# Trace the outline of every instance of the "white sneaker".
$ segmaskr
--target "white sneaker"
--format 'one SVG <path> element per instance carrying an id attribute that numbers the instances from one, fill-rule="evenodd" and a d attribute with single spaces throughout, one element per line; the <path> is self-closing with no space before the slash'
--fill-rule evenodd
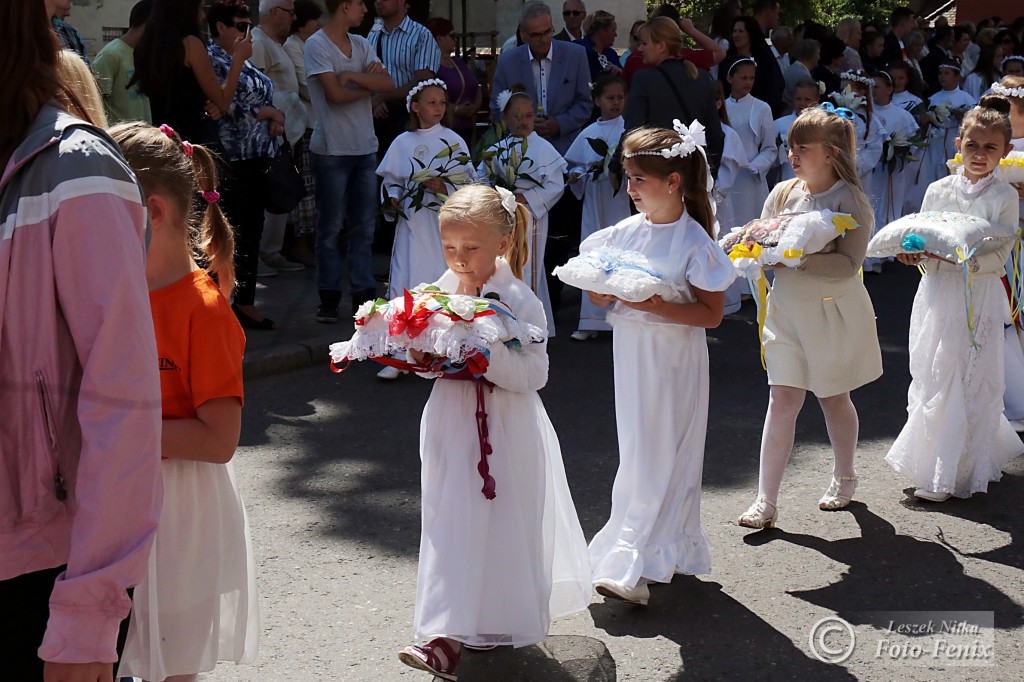
<path id="1" fill-rule="evenodd" d="M 304 270 L 306 268 L 303 264 L 292 261 L 278 253 L 262 260 L 263 264 L 278 271 L 285 272 L 295 272 Z"/>
<path id="2" fill-rule="evenodd" d="M 921 489 L 916 489 L 914 492 L 914 496 L 920 499 L 932 502 L 944 502 L 952 497 L 951 493 L 941 492 L 934 492 Z"/>
<path id="3" fill-rule="evenodd" d="M 395 380 L 404 372 L 395 367 L 390 366 L 386 366 L 376 374 L 377 378 L 390 381 Z"/>
<path id="4" fill-rule="evenodd" d="M 599 333 L 595 330 L 577 330 L 571 334 L 570 339 L 577 341 L 586 341 L 597 337 Z"/>
<path id="5" fill-rule="evenodd" d="M 276 276 L 279 274 L 277 270 L 273 268 L 268 266 L 261 261 L 259 261 L 257 269 L 257 277 L 271 277 Z"/>
<path id="6" fill-rule="evenodd" d="M 626 588 L 619 585 L 609 579 L 597 579 L 593 584 L 596 592 L 602 596 L 644 606 L 648 604 L 650 594 L 647 584 L 643 582 L 632 588 Z"/>

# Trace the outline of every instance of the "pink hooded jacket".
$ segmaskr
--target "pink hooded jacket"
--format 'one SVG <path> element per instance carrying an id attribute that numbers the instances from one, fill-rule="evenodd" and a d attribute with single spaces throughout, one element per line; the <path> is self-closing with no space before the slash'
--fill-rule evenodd
<path id="1" fill-rule="evenodd" d="M 114 662 L 117 627 L 131 608 L 126 591 L 143 577 L 162 504 L 160 461 L 161 416 L 158 365 L 144 266 L 146 214 L 142 192 L 114 142 L 105 133 L 51 106 L 45 106 L 5 168 L 0 183 L 0 439 L 0 580 L 67 564 L 50 597 L 50 617 L 39 655 L 45 661 L 65 663 Z"/>

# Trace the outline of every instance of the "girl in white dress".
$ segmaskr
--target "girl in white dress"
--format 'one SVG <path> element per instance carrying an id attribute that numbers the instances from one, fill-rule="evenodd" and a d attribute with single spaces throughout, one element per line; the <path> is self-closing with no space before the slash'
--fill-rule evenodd
<path id="1" fill-rule="evenodd" d="M 860 226 L 835 239 L 820 252 L 805 255 L 797 268 L 776 267 L 774 282 L 768 297 L 762 338 L 770 395 L 761 444 L 758 496 L 737 522 L 742 526 L 757 528 L 775 526 L 779 515 L 778 496 L 783 474 L 794 444 L 796 421 L 809 391 L 815 394 L 824 415 L 834 455 L 832 481 L 817 506 L 824 511 L 848 507 L 856 487 L 855 459 L 859 429 L 857 412 L 849 393 L 881 376 L 882 365 L 872 305 L 859 273 L 874 224 L 871 205 L 861 189 L 856 169 L 854 114 L 842 109 L 834 111 L 810 107 L 797 118 L 789 132 L 790 160 L 797 179 L 777 185 L 764 204 L 763 217 L 803 211 L 828 210 L 851 214 Z"/>
<path id="2" fill-rule="evenodd" d="M 725 139 L 717 180 L 712 191 L 712 198 L 715 203 L 716 239 L 720 237 L 720 232 L 730 230 L 737 225 L 732 200 L 734 196 L 732 189 L 737 177 L 744 172 L 750 162 L 739 136 L 731 126 L 725 103 L 724 84 L 716 79 L 712 83 L 712 94 L 720 118 Z M 745 278 L 737 278 L 725 292 L 724 314 L 733 314 L 742 307 L 742 296 L 749 291 Z"/>
<path id="3" fill-rule="evenodd" d="M 435 281 L 445 269 L 438 227 L 437 212 L 447 195 L 473 180 L 474 173 L 468 148 L 460 136 L 445 124 L 452 118 L 446 102 L 446 86 L 441 79 L 427 79 L 413 86 L 406 99 L 410 118 L 409 128 L 395 139 L 384 156 L 376 171 L 382 180 L 381 190 L 388 207 L 402 212 L 397 219 L 390 269 L 389 298 L 401 296 L 405 290 L 421 284 Z M 414 193 L 422 187 L 426 190 L 416 203 Z M 445 177 L 438 177 L 441 168 L 446 170 Z"/>
<path id="4" fill-rule="evenodd" d="M 452 115 L 446 101 L 446 87 L 443 80 L 433 78 L 421 81 L 411 88 L 406 98 L 410 119 L 407 131 L 395 138 L 376 170 L 381 179 L 381 193 L 387 210 L 384 215 L 397 219 L 391 259 L 388 297 L 395 298 L 420 284 L 434 282 L 445 269 L 438 228 L 437 212 L 446 196 L 459 187 L 472 181 L 474 173 L 468 148 L 460 136 L 448 127 Z M 386 366 L 377 373 L 378 379 L 395 380 L 402 372 L 395 367 Z M 438 177 L 443 169 L 445 177 Z"/>
<path id="5" fill-rule="evenodd" d="M 676 121 L 676 130 L 642 128 L 625 135 L 621 149 L 629 194 L 641 213 L 592 235 L 581 246 L 582 253 L 607 246 L 641 252 L 675 292 L 670 298 L 654 297 L 635 304 L 609 296 L 587 293 L 597 305 L 616 304 L 607 317 L 613 327 L 616 421 L 621 462 L 613 485 L 611 518 L 592 540 L 589 548 L 595 588 L 600 595 L 646 605 L 650 582 L 669 583 L 675 573 L 704 574 L 711 572 L 710 541 L 700 519 L 701 481 L 708 412 L 709 370 L 705 328 L 714 328 L 722 321 L 724 291 L 735 278 L 735 270 L 713 237 L 714 216 L 708 196 L 706 162 L 703 155 L 703 128 L 695 121 L 688 130 Z"/>
<path id="6" fill-rule="evenodd" d="M 567 165 L 564 159 L 549 142 L 534 132 L 534 105 L 530 96 L 515 85 L 511 89 L 497 94 L 497 101 L 509 134 L 484 151 L 484 161 L 478 166 L 478 176 L 493 186 L 502 186 L 514 192 L 518 200 L 529 208 L 533 221 L 529 234 L 529 258 L 524 270 L 524 280 L 543 303 L 549 336 L 555 336 L 555 325 L 544 266 L 544 255 L 548 233 L 548 212 L 558 201 L 564 190 L 564 175 Z"/>
<path id="7" fill-rule="evenodd" d="M 960 124 L 966 110 L 976 104 L 976 100 L 959 88 L 960 76 L 960 67 L 955 61 L 940 64 L 938 77 L 942 90 L 929 97 L 929 109 L 942 104 L 949 108 L 950 116 L 943 121 L 930 121 L 928 129 L 927 146 L 924 150 L 922 164 L 914 181 L 915 187 L 909 194 L 915 198 L 922 195 L 931 183 L 948 175 L 947 161 L 953 158 L 956 152 L 955 141 Z"/>
<path id="8" fill-rule="evenodd" d="M 909 112 L 913 110 L 924 101 L 916 93 L 920 91 L 921 84 L 920 77 L 915 69 L 905 61 L 899 61 L 888 65 L 887 71 L 893 80 L 894 92 L 892 98 L 892 103 L 905 109 Z"/>
<path id="9" fill-rule="evenodd" d="M 788 136 L 789 130 L 798 115 L 809 107 L 817 107 L 820 102 L 820 91 L 818 83 L 812 80 L 804 79 L 796 83 L 793 90 L 793 113 L 781 117 L 775 120 L 775 125 L 777 137 L 778 153 L 779 183 L 790 180 L 795 177 L 788 158 Z"/>
<path id="10" fill-rule="evenodd" d="M 884 179 L 873 172 L 880 164 L 884 142 L 888 134 L 874 112 L 872 89 L 874 85 L 874 79 L 861 72 L 843 72 L 841 76 L 841 84 L 844 89 L 849 87 L 852 94 L 863 102 L 851 108 L 857 116 L 853 120 L 857 137 L 856 160 L 857 174 L 866 196 L 872 197 L 882 194 L 885 189 Z M 881 273 L 882 259 L 871 258 L 864 261 L 863 270 Z"/>
<path id="11" fill-rule="evenodd" d="M 734 214 L 733 218 L 737 225 L 742 225 L 758 217 L 768 190 L 766 177 L 777 158 L 776 134 L 770 106 L 749 94 L 754 84 L 756 66 L 752 58 L 742 58 L 731 64 L 727 78 L 731 87 L 731 95 L 725 102 L 732 126 L 741 139 L 749 161 L 745 170 L 737 175 L 731 191 Z M 723 232 L 735 226 L 722 225 Z"/>
<path id="12" fill-rule="evenodd" d="M 999 250 L 969 259 L 972 289 L 967 293 L 960 266 L 940 260 L 930 254 L 901 254 L 896 258 L 907 265 L 918 265 L 928 258 L 926 269 L 914 301 L 910 330 L 910 369 L 912 380 L 908 395 L 908 421 L 884 459 L 914 484 L 916 497 L 938 503 L 954 496 L 965 498 L 987 490 L 988 483 L 1000 480 L 1005 462 L 1024 452 L 1024 446 L 1003 414 L 1004 324 L 1008 318 L 1007 298 L 1000 279 L 1013 242 L 1009 240 Z M 954 144 L 965 160 L 962 173 L 941 178 L 928 188 L 922 207 L 924 211 L 952 211 L 982 217 L 1013 235 L 1019 219 L 1018 195 L 1008 184 L 992 173 L 1010 149 L 1011 130 L 1005 99 L 986 97 L 983 105 L 967 113 Z M 969 292 L 972 318 L 967 319 L 965 297 Z M 1006 107 L 1002 112 L 991 107 Z"/>
<path id="13" fill-rule="evenodd" d="M 480 378 L 464 373 L 437 379 L 423 413 L 421 424 L 422 494 L 422 527 L 414 624 L 415 637 L 429 642 L 404 648 L 399 656 L 405 664 L 454 681 L 462 644 L 479 647 L 532 645 L 545 640 L 552 619 L 585 610 L 590 601 L 590 572 L 585 541 L 567 483 L 557 437 L 537 393 L 549 379 L 546 342 L 513 346 L 495 342 L 488 348 L 486 372 Z M 440 229 L 447 270 L 436 283 L 442 290 L 458 294 L 498 296 L 521 321 L 543 328 L 546 321 L 541 303 L 521 279 L 527 255 L 529 212 L 510 192 L 473 184 L 454 193 L 440 210 Z M 481 486 L 493 482 L 493 500 L 486 497 Z M 423 365 L 432 359 L 413 351 L 413 358 Z M 488 481 L 477 468 L 486 461 Z M 478 423 L 479 411 L 487 412 L 482 424 Z M 489 443 L 490 455 L 481 454 Z"/>
<path id="14" fill-rule="evenodd" d="M 144 580 L 135 588 L 127 639 L 117 677 L 134 675 L 150 682 L 194 682 L 200 672 L 212 671 L 218 661 L 252 662 L 257 654 L 259 623 L 254 563 L 247 519 L 231 462 L 239 437 L 243 401 L 242 366 L 245 338 L 227 300 L 234 284 L 232 231 L 217 204 L 217 162 L 205 148 L 182 141 L 170 127 L 131 122 L 110 130 L 145 191 L 152 230 L 146 265 L 161 371 L 163 426 L 161 443 L 164 490 L 162 513 Z M 219 285 L 194 261 L 193 243 L 218 279 Z M 190 220 L 196 195 L 204 197 L 206 208 L 201 218 Z"/>
<path id="15" fill-rule="evenodd" d="M 909 171 L 912 162 L 896 160 L 893 165 L 884 155 L 872 173 L 872 187 L 876 188 L 875 193 L 869 195 L 875 211 L 875 223 L 876 231 L 904 215 L 903 209 L 908 180 L 911 175 Z M 908 111 L 892 102 L 894 92 L 893 77 L 886 71 L 880 71 L 875 75 L 874 102 L 874 111 L 887 133 L 887 139 L 902 138 L 909 140 L 918 134 L 919 127 L 915 118 Z M 912 157 L 919 158 L 924 151 L 918 148 L 911 148 L 910 153 Z"/>
<path id="16" fill-rule="evenodd" d="M 599 155 L 589 140 L 601 140 L 611 150 L 615 150 L 624 131 L 622 113 L 625 102 L 625 85 L 620 76 L 601 76 L 593 85 L 592 97 L 600 112 L 600 118 L 581 132 L 566 152 L 565 158 L 569 167 L 568 182 L 572 193 L 583 200 L 581 234 L 583 240 L 598 230 L 617 223 L 631 214 L 627 192 L 614 190 L 606 168 L 608 155 Z M 572 340 L 583 341 L 596 337 L 598 331 L 606 331 L 611 328 L 605 320 L 605 310 L 593 304 L 585 295 L 581 301 L 580 318 L 577 330 L 571 336 Z"/>

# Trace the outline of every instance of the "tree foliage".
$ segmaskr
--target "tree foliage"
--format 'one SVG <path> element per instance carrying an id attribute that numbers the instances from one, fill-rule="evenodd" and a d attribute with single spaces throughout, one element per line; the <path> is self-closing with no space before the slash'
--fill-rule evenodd
<path id="1" fill-rule="evenodd" d="M 792 27 L 809 20 L 834 28 L 837 22 L 844 17 L 851 16 L 870 21 L 877 21 L 886 26 L 891 12 L 894 7 L 907 5 L 906 0 L 783 0 L 781 4 L 781 24 Z M 696 25 L 704 31 L 708 28 L 714 11 L 720 6 L 722 0 L 670 0 L 669 4 L 673 4 L 680 9 L 681 15 L 692 18 Z M 650 10 L 663 3 L 659 0 L 646 0 Z M 744 0 L 744 10 L 749 12 L 753 4 L 753 0 Z"/>

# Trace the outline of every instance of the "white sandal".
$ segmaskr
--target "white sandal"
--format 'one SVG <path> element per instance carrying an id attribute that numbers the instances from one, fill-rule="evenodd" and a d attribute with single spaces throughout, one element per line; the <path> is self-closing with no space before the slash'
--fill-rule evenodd
<path id="1" fill-rule="evenodd" d="M 757 498 L 746 511 L 739 518 L 737 522 L 739 526 L 758 529 L 775 527 L 779 514 L 779 507 L 776 502 L 767 499 L 767 497 L 762 495 Z M 767 512 L 766 506 L 770 506 L 774 512 L 769 516 Z"/>
<path id="2" fill-rule="evenodd" d="M 841 476 L 837 477 L 833 476 L 829 487 L 824 495 L 819 501 L 818 505 L 820 510 L 831 511 L 842 509 L 849 505 L 856 490 L 856 486 L 859 480 L 858 476 L 855 475 L 851 476 Z M 849 495 L 844 495 L 840 494 L 842 482 L 849 481 L 853 483 L 853 489 Z"/>

